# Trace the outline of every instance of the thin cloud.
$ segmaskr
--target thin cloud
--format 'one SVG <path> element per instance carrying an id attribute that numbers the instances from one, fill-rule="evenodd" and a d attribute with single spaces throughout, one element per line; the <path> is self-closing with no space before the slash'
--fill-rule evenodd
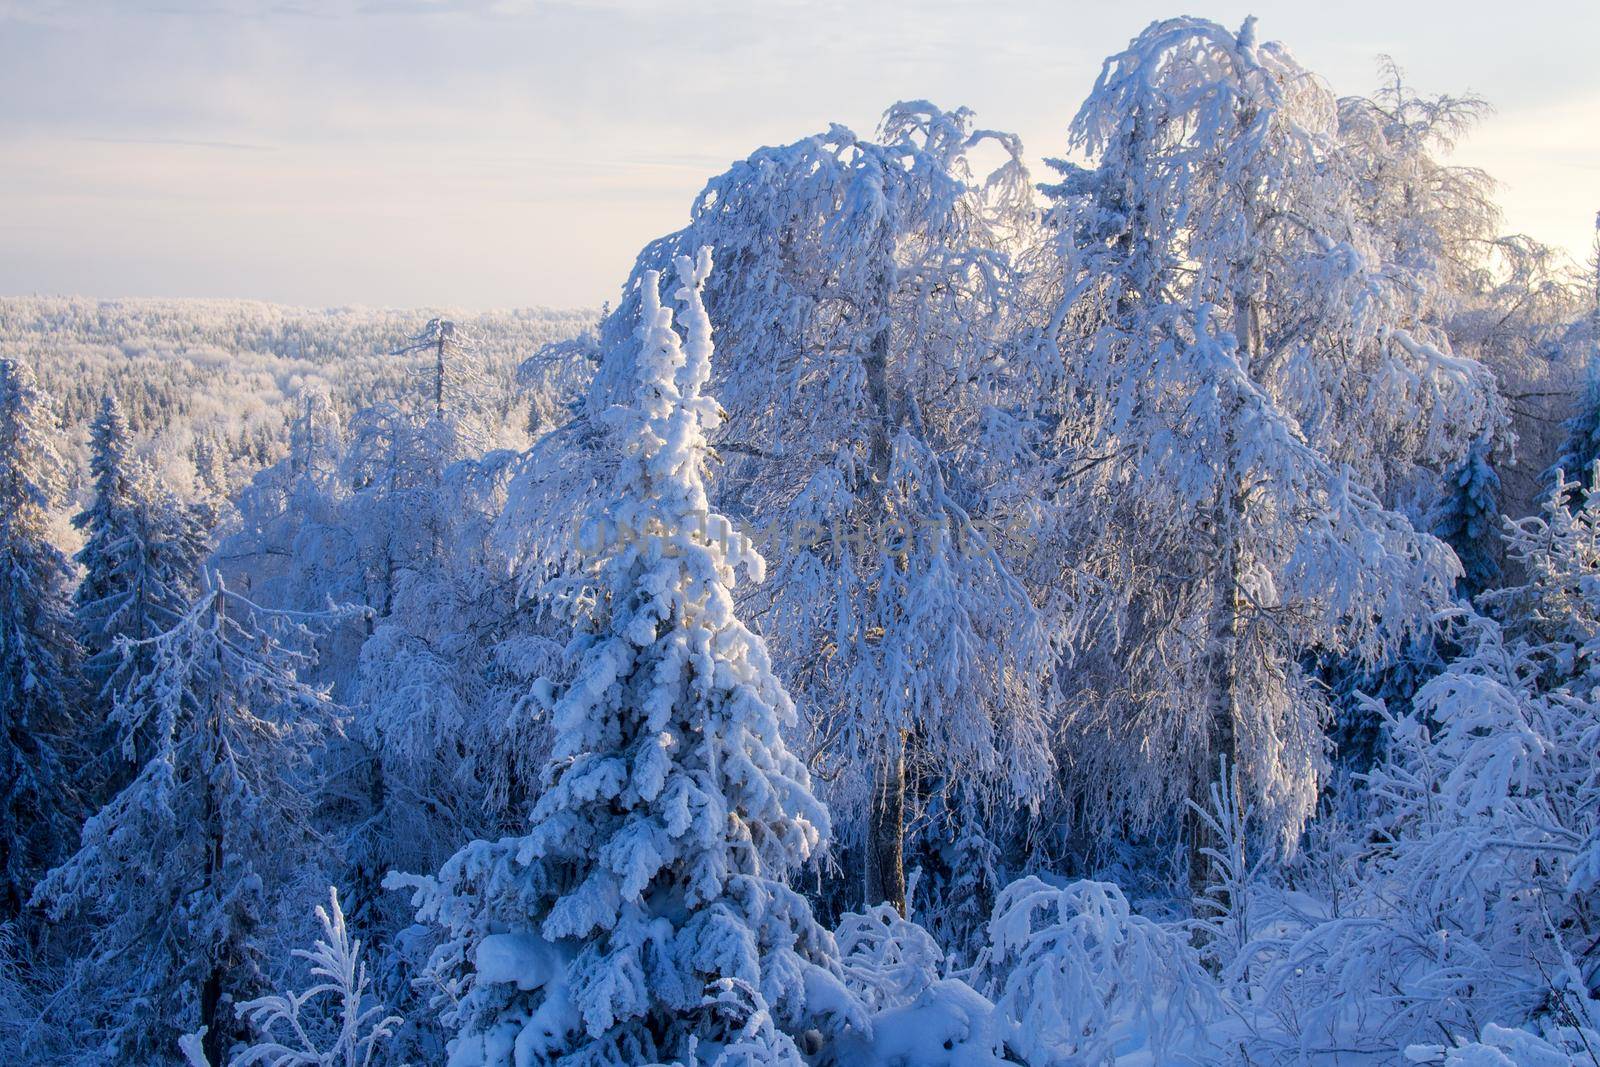
<path id="1" fill-rule="evenodd" d="M 87 136 L 74 137 L 74 140 L 85 143 L 108 144 L 149 145 L 255 152 L 270 152 L 278 150 L 271 146 L 245 143 L 160 137 L 125 137 Z"/>

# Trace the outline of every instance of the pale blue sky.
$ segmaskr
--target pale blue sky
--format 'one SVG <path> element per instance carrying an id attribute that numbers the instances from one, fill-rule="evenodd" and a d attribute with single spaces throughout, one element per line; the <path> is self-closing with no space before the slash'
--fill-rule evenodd
<path id="1" fill-rule="evenodd" d="M 789 141 L 837 120 L 869 133 L 884 105 L 904 97 L 974 107 L 982 124 L 1020 132 L 1033 159 L 1062 152 L 1065 127 L 1106 56 L 1155 18 L 1185 12 L 1176 3 L 923 0 L 919 3 L 764 0 L 571 0 L 291 0 L 251 3 L 222 0 L 0 0 L 0 293 L 249 297 L 311 305 L 581 305 L 610 298 L 643 242 L 680 225 L 705 178 L 761 144 Z M 1262 37 L 1281 39 L 1341 93 L 1372 89 L 1377 53 L 1392 53 L 1422 91 L 1478 91 L 1498 109 L 1457 155 L 1498 175 L 1511 226 L 1580 253 L 1587 249 L 1600 196 L 1600 2 L 1366 0 L 1216 3 L 1190 11 L 1234 25 L 1253 11 Z"/>

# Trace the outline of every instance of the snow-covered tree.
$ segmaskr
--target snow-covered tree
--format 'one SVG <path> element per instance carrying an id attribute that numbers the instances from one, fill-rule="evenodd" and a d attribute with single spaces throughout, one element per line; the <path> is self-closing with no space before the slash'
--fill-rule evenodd
<path id="1" fill-rule="evenodd" d="M 1583 484 L 1596 461 L 1600 459 L 1600 376 L 1592 373 L 1579 398 L 1576 412 L 1563 424 L 1567 435 L 1552 471 L 1559 471 L 1567 478 L 1573 506 L 1582 506 L 1587 495 Z"/>
<path id="2" fill-rule="evenodd" d="M 330 765 L 340 769 L 327 783 L 342 822 L 351 917 L 382 950 L 374 959 L 379 993 L 409 1018 L 397 1040 L 407 1058 L 436 1058 L 427 1048 L 410 1048 L 413 1037 L 432 1041 L 437 1031 L 421 1029 L 430 1019 L 421 1001 L 426 992 L 411 981 L 426 951 L 398 951 L 413 916 L 402 895 L 383 891 L 382 879 L 391 870 L 435 870 L 471 839 L 491 840 L 524 826 L 550 743 L 549 717 L 530 692 L 540 675 L 560 676 L 566 628 L 518 592 L 518 584 L 491 533 L 504 502 L 509 467 L 504 454 L 452 464 L 429 500 L 440 512 L 441 550 L 437 557 L 415 559 L 397 578 L 388 616 L 377 620 L 362 647 L 349 735 Z"/>
<path id="3" fill-rule="evenodd" d="M 1552 470 L 1562 472 L 1570 482 L 1571 504 L 1581 507 L 1587 492 L 1585 484 L 1596 462 L 1600 460 L 1600 215 L 1597 214 L 1595 246 L 1592 263 L 1593 283 L 1592 303 L 1587 322 L 1587 349 L 1585 386 L 1574 413 L 1565 421 L 1566 438 Z"/>
<path id="4" fill-rule="evenodd" d="M 311 619 L 266 611 L 217 582 L 171 628 L 140 643 L 121 641 L 126 658 L 146 654 L 149 667 L 128 677 L 111 712 L 129 753 L 137 740 L 143 762 L 133 780 L 86 822 L 79 850 L 40 882 L 33 899 L 55 918 L 82 912 L 93 922 L 92 952 L 73 969 L 58 1008 L 91 1062 L 155 1064 L 173 1056 L 179 1034 L 206 1028 L 205 1052 L 216 1063 L 233 1035 L 232 1004 L 259 991 L 269 889 L 297 875 L 317 837 L 309 819 L 305 774 L 313 746 L 336 721 L 325 693 L 303 684 L 296 675 L 307 666 Z"/>
<path id="5" fill-rule="evenodd" d="M 77 790 L 67 762 L 79 694 L 76 674 L 79 652 L 71 617 L 69 562 L 51 541 L 51 512 L 59 503 L 62 469 L 54 440 L 56 431 L 48 399 L 36 386 L 30 369 L 14 359 L 0 359 L 0 923 L 16 917 L 40 868 L 60 855 L 77 813 Z"/>
<path id="6" fill-rule="evenodd" d="M 1490 250 L 1499 236 L 1500 211 L 1493 198 L 1494 180 L 1481 169 L 1446 163 L 1447 156 L 1489 110 L 1487 102 L 1471 94 L 1424 96 L 1414 90 L 1395 61 L 1385 55 L 1379 62 L 1382 85 L 1370 96 L 1338 99 L 1336 132 L 1343 164 L 1352 171 L 1352 209 L 1382 262 L 1402 272 L 1416 294 L 1418 312 L 1438 325 L 1450 321 L 1484 283 Z"/>
<path id="7" fill-rule="evenodd" d="M 329 597 L 366 603 L 352 576 L 350 534 L 338 523 L 338 507 L 344 493 L 339 470 L 345 451 L 345 424 L 328 395 L 310 388 L 300 397 L 288 426 L 289 451 L 281 460 L 257 472 L 238 497 L 239 527 L 217 547 L 217 562 L 234 586 L 267 607 L 299 610 L 317 607 Z"/>
<path id="8" fill-rule="evenodd" d="M 1434 507 L 1432 533 L 1455 551 L 1464 572 L 1457 583 L 1457 593 L 1469 598 L 1498 584 L 1500 576 L 1499 541 L 1501 518 L 1499 503 L 1499 480 L 1492 463 L 1492 444 L 1486 437 L 1471 444 L 1463 464 L 1444 476 L 1444 493 Z"/>
<path id="9" fill-rule="evenodd" d="M 472 332 L 450 319 L 433 318 L 426 323 L 423 329 L 392 354 L 402 356 L 414 353 L 426 353 L 430 365 L 421 377 L 424 394 L 422 408 L 430 422 L 448 426 L 451 436 L 466 437 L 467 447 L 482 443 L 484 428 L 476 420 L 487 393 L 485 378 L 471 357 L 479 342 Z"/>
<path id="10" fill-rule="evenodd" d="M 198 436 L 191 447 L 190 458 L 195 470 L 198 487 L 203 495 L 216 502 L 226 501 L 230 497 L 229 486 L 229 475 L 225 445 L 212 431 Z"/>
<path id="11" fill-rule="evenodd" d="M 90 504 L 73 518 L 73 524 L 86 534 L 85 544 L 75 558 L 85 572 L 75 594 L 75 607 L 86 658 L 84 668 L 87 681 L 98 690 L 106 684 L 122 660 L 119 640 L 125 638 L 138 644 L 176 624 L 198 591 L 199 569 L 209 545 L 205 508 L 179 499 L 137 466 L 130 453 L 126 423 L 114 398 L 107 397 L 91 429 L 91 469 L 95 494 Z M 143 662 L 130 664 L 130 669 L 140 670 Z"/>
<path id="12" fill-rule="evenodd" d="M 837 933 L 847 985 L 872 1012 L 871 1029 L 847 1033 L 834 1050 L 836 1062 L 864 1067 L 894 1067 L 903 1063 L 929 1067 L 1001 1067 L 1018 1062 L 1006 1053 L 1006 1022 L 992 1003 L 965 982 L 951 975 L 945 953 L 927 932 L 886 903 L 842 916 Z"/>
<path id="13" fill-rule="evenodd" d="M 752 598 L 791 686 L 809 711 L 811 757 L 825 777 L 846 838 L 865 843 L 868 897 L 905 907 L 904 827 L 918 813 L 916 767 L 1031 806 L 1049 786 L 1047 678 L 1056 658 L 1049 615 L 1038 608 L 1007 532 L 1040 506 L 1030 451 L 1039 435 L 1040 375 L 1023 353 L 1007 353 L 1019 322 L 1021 289 L 1008 251 L 1034 223 L 1029 188 L 1015 137 L 974 128 L 971 113 L 913 101 L 890 108 L 876 142 L 838 126 L 789 145 L 763 149 L 712 180 L 694 203 L 690 225 L 643 250 L 620 304 L 601 329 L 602 363 L 590 401 L 591 420 L 627 391 L 640 346 L 632 331 L 650 274 L 706 244 L 727 268 L 708 283 L 707 307 L 720 339 L 714 389 L 729 415 L 712 442 L 728 463 L 713 487 L 727 513 L 760 522 L 776 556 L 773 573 Z M 1003 163 L 987 181 L 972 177 L 970 156 L 997 150 Z M 580 469 L 570 481 L 579 491 L 593 474 Z"/>
<path id="14" fill-rule="evenodd" d="M 355 413 L 341 473 L 345 488 L 333 518 L 350 552 L 347 569 L 373 610 L 349 672 L 352 728 L 334 763 L 345 770 L 330 786 L 330 798 L 346 828 L 343 848 L 353 919 L 379 944 L 392 944 L 413 921 L 403 898 L 380 888 L 390 870 L 434 870 L 470 840 L 496 838 L 524 824 L 548 747 L 548 723 L 527 695 L 533 681 L 559 661 L 563 641 L 551 636 L 560 624 L 520 594 L 509 560 L 493 533 L 518 456 L 504 449 L 478 455 L 484 436 L 482 379 L 471 364 L 472 340 L 447 324 L 435 322 L 417 339 L 434 363 L 403 398 Z M 378 956 L 375 977 L 380 993 L 414 1019 L 396 1038 L 403 1055 L 430 1058 L 435 1052 L 410 1045 L 422 1018 L 413 968 L 427 952 L 388 951 Z"/>
<path id="15" fill-rule="evenodd" d="M 73 517 L 73 525 L 84 533 L 86 542 L 75 558 L 85 572 L 74 596 L 78 605 L 97 602 L 112 594 L 114 577 L 119 565 L 114 554 L 124 535 L 122 528 L 134 497 L 131 445 L 128 427 L 116 397 L 109 394 L 102 399 L 100 411 L 90 424 L 90 446 L 89 469 L 93 496 L 87 507 Z M 106 640 L 98 650 L 91 641 L 85 643 L 89 654 L 111 648 L 113 640 Z"/>
<path id="16" fill-rule="evenodd" d="M 1454 356 L 1399 264 L 1385 262 L 1353 210 L 1351 177 L 1337 140 L 1335 99 L 1281 44 L 1256 42 L 1253 18 L 1236 34 L 1205 20 L 1180 18 L 1155 23 L 1109 61 L 1072 126 L 1072 144 L 1093 159 L 1094 170 L 1063 165 L 1065 180 L 1053 188 L 1067 280 L 1047 341 L 1088 413 L 1084 473 L 1075 483 L 1085 569 L 1103 592 L 1101 636 L 1075 665 L 1074 726 L 1069 756 L 1094 807 L 1149 821 L 1186 796 L 1205 797 L 1221 756 L 1238 774 L 1269 834 L 1291 844 L 1314 807 L 1323 768 L 1323 702 L 1301 665 L 1305 652 L 1321 649 L 1375 662 L 1411 637 L 1447 597 L 1457 566 L 1445 547 L 1385 505 L 1384 497 L 1420 466 L 1449 462 L 1498 419 L 1492 381 L 1478 364 Z M 1205 826 L 1191 818 L 1191 871 L 1197 896 L 1206 884 Z"/>
<path id="17" fill-rule="evenodd" d="M 828 829 L 827 811 L 811 794 L 806 769 L 788 751 L 780 731 L 794 722 L 794 706 L 774 674 L 764 644 L 734 616 L 732 591 L 736 567 L 761 577 L 762 560 L 726 518 L 709 511 L 704 483 L 709 434 L 722 413 L 704 389 L 712 361 L 711 325 L 701 298 L 711 256 L 678 261 L 684 338 L 659 302 L 654 274 L 644 280 L 635 385 L 630 400 L 609 418 L 621 456 L 612 491 L 588 509 L 588 565 L 563 596 L 578 627 L 571 680 L 556 693 L 544 682 L 536 692 L 549 703 L 557 736 L 546 783 L 525 835 L 467 845 L 432 879 L 416 879 L 421 916 L 445 927 L 449 937 L 432 964 L 444 985 L 453 1067 L 546 1063 L 800 1063 L 795 1038 L 851 1016 L 832 939 L 785 880 L 816 853 Z"/>
<path id="18" fill-rule="evenodd" d="M 1000 889 L 1004 886 L 1007 861 L 1021 862 L 1021 858 L 1006 849 L 1015 843 L 1014 825 L 979 810 L 981 792 L 961 785 L 935 792 L 921 818 L 922 824 L 911 836 L 915 869 L 913 874 L 915 890 L 907 904 L 918 920 L 939 942 L 951 960 L 970 965 L 985 946 L 985 928 Z"/>

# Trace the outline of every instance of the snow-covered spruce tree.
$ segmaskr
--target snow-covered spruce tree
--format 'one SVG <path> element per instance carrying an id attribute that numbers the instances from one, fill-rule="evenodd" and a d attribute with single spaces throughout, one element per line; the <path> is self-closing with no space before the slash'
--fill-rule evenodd
<path id="1" fill-rule="evenodd" d="M 70 610 L 71 565 L 50 540 L 50 510 L 59 503 L 61 461 L 55 450 L 53 418 L 47 398 L 36 388 L 30 369 L 13 359 L 0 359 L 0 923 L 17 916 L 40 869 L 59 856 L 69 840 L 77 814 L 76 789 L 66 764 L 79 692 L 77 669 L 79 655 Z"/>
<path id="2" fill-rule="evenodd" d="M 1588 336 L 1585 387 L 1573 415 L 1564 422 L 1566 437 L 1552 471 L 1560 471 L 1570 483 L 1571 503 L 1574 507 L 1582 505 L 1587 494 L 1587 482 L 1596 462 L 1600 457 L 1600 214 L 1597 214 L 1595 243 L 1591 269 L 1593 289 L 1592 302 L 1586 325 Z"/>
<path id="3" fill-rule="evenodd" d="M 95 497 L 72 521 L 87 537 L 76 559 L 85 572 L 75 594 L 75 609 L 85 656 L 84 671 L 87 682 L 99 692 L 123 660 L 118 640 L 126 638 L 142 649 L 147 639 L 172 627 L 186 612 L 198 590 L 199 570 L 209 544 L 204 508 L 179 499 L 139 468 L 130 454 L 126 423 L 114 398 L 108 396 L 92 425 L 90 465 Z M 138 672 L 145 666 L 142 658 L 129 668 Z"/>
<path id="4" fill-rule="evenodd" d="M 1361 789 L 1360 777 L 1382 756 L 1383 735 L 1382 716 L 1377 713 L 1373 700 L 1382 701 L 1392 715 L 1409 713 L 1416 690 L 1439 672 L 1451 650 L 1438 633 L 1420 631 L 1401 647 L 1396 647 L 1376 663 L 1365 659 L 1358 652 L 1337 656 L 1325 655 L 1316 661 L 1316 677 L 1325 688 L 1331 719 L 1327 732 L 1334 763 L 1334 775 L 1327 785 L 1335 791 L 1349 787 Z"/>
<path id="5" fill-rule="evenodd" d="M 952 965 L 971 966 L 985 946 L 985 929 L 1000 889 L 1005 885 L 1006 860 L 1015 858 L 1002 851 L 1010 828 L 976 807 L 976 791 L 960 784 L 933 792 L 912 839 L 918 864 L 908 906 L 918 922 L 939 942 Z"/>
<path id="6" fill-rule="evenodd" d="M 1307 652 L 1323 650 L 1374 663 L 1427 625 L 1432 607 L 1447 600 L 1457 567 L 1448 549 L 1385 505 L 1381 494 L 1421 464 L 1449 462 L 1498 419 L 1491 379 L 1476 363 L 1453 357 L 1396 265 L 1382 263 L 1351 207 L 1351 177 L 1338 149 L 1333 96 L 1277 43 L 1257 44 L 1253 18 L 1236 34 L 1208 21 L 1184 18 L 1155 23 L 1109 61 L 1072 126 L 1072 144 L 1096 161 L 1091 172 L 1063 164 L 1066 181 L 1054 187 L 1067 281 L 1048 341 L 1089 416 L 1086 472 L 1073 483 L 1086 568 L 1107 592 L 1105 626 L 1075 664 L 1070 760 L 1094 811 L 1147 823 L 1171 815 L 1185 796 L 1204 797 L 1221 756 L 1236 767 L 1269 836 L 1291 843 L 1314 806 L 1323 769 L 1323 702 L 1301 667 Z M 1190 819 L 1191 874 L 1197 895 L 1207 880 L 1204 824 Z"/>
<path id="7" fill-rule="evenodd" d="M 89 504 L 72 519 L 73 525 L 85 534 L 85 543 L 75 558 L 85 571 L 73 598 L 81 611 L 83 604 L 99 602 L 112 594 L 118 561 L 114 554 L 123 538 L 127 513 L 134 504 L 132 457 L 128 426 L 116 397 L 109 394 L 102 398 L 100 410 L 90 424 L 89 471 L 93 495 Z M 84 641 L 87 656 L 110 648 L 115 639 L 107 639 L 98 649 L 93 641 Z"/>
<path id="8" fill-rule="evenodd" d="M 1585 484 L 1596 460 L 1600 458 L 1600 375 L 1599 365 L 1591 372 L 1572 416 L 1564 422 L 1566 437 L 1556 461 L 1551 470 L 1552 478 L 1558 470 L 1567 480 L 1571 497 L 1569 503 L 1575 507 L 1581 507 L 1587 496 Z"/>
<path id="9" fill-rule="evenodd" d="M 711 325 L 700 296 L 711 257 L 678 261 L 685 340 L 655 296 L 657 277 L 644 279 L 636 382 L 631 402 L 608 417 L 622 454 L 611 494 L 588 510 L 589 565 L 564 596 L 578 627 L 573 678 L 550 698 L 557 737 L 546 784 L 524 836 L 472 843 L 450 860 L 435 879 L 414 879 L 420 916 L 444 926 L 450 937 L 433 960 L 451 1028 L 451 1067 L 800 1062 L 794 1039 L 850 1016 L 832 939 L 784 880 L 814 854 L 828 828 L 827 810 L 811 795 L 806 769 L 787 751 L 780 730 L 794 721 L 794 707 L 772 670 L 764 644 L 732 612 L 735 568 L 761 576 L 762 560 L 725 518 L 709 512 L 704 483 L 707 441 L 722 412 L 702 391 L 711 370 Z"/>
<path id="10" fill-rule="evenodd" d="M 1432 533 L 1455 551 L 1463 572 L 1456 585 L 1457 594 L 1469 598 L 1498 584 L 1500 577 L 1499 550 L 1501 515 L 1499 505 L 1499 480 L 1492 463 L 1491 442 L 1485 437 L 1472 443 L 1462 464 L 1445 475 L 1442 495 L 1432 511 Z"/>
<path id="11" fill-rule="evenodd" d="M 844 841 L 864 843 L 868 900 L 905 904 L 904 831 L 930 782 L 963 779 L 1008 807 L 1035 805 L 1050 783 L 1047 677 L 1056 660 L 1049 615 L 1035 607 L 1062 587 L 1043 572 L 1034 583 L 1006 531 L 1039 510 L 1044 470 L 1035 460 L 1041 396 L 1054 397 L 1025 351 L 1007 346 L 1021 318 L 1017 272 L 1007 251 L 1033 223 L 1030 191 L 1015 137 L 974 128 L 971 113 L 913 101 L 890 108 L 876 141 L 838 126 L 786 146 L 762 149 L 710 181 L 693 206 L 690 225 L 643 250 L 620 304 L 601 329 L 602 358 L 586 421 L 628 391 L 639 346 L 633 331 L 648 274 L 705 245 L 726 268 L 708 282 L 706 302 L 719 339 L 714 389 L 729 415 L 712 440 L 726 464 L 714 486 L 719 509 L 763 524 L 778 558 L 751 605 L 809 719 L 807 748 L 829 782 L 827 797 Z M 986 181 L 972 178 L 969 155 L 998 148 L 1004 164 Z M 593 469 L 578 469 L 568 482 L 581 490 Z M 568 498 L 551 491 L 552 513 Z M 581 424 L 566 433 L 581 446 Z"/>
<path id="12" fill-rule="evenodd" d="M 227 590 L 218 579 L 171 628 L 139 644 L 122 640 L 126 658 L 147 654 L 148 668 L 127 678 L 111 712 L 127 746 L 138 740 L 144 762 L 133 780 L 85 823 L 79 850 L 40 882 L 33 899 L 55 918 L 82 912 L 93 922 L 93 951 L 73 969 L 54 1010 L 79 1041 L 87 1062 L 160 1064 L 176 1057 L 178 1035 L 206 1027 L 205 1054 L 219 1063 L 234 1031 L 232 1004 L 259 992 L 263 928 L 267 920 L 267 887 L 298 871 L 318 837 L 309 822 L 306 774 L 310 750 L 336 721 L 326 694 L 297 680 L 309 660 L 310 627 L 325 620 L 270 612 Z"/>

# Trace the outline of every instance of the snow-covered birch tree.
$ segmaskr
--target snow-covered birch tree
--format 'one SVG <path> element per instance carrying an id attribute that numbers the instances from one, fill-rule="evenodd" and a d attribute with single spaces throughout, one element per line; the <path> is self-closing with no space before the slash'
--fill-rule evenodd
<path id="1" fill-rule="evenodd" d="M 800 1063 L 795 1041 L 810 1028 L 836 1026 L 851 1014 L 832 940 L 787 881 L 822 846 L 829 818 L 780 732 L 794 723 L 794 709 L 761 642 L 733 613 L 736 569 L 762 577 L 762 559 L 727 519 L 709 510 L 706 492 L 707 438 L 723 414 L 705 390 L 712 362 L 711 324 L 701 297 L 711 256 L 677 261 L 683 337 L 658 299 L 656 274 L 643 278 L 635 385 L 606 419 L 621 455 L 610 491 L 586 509 L 586 565 L 561 596 L 577 626 L 572 680 L 555 691 L 546 681 L 536 691 L 550 705 L 557 740 L 526 835 L 466 846 L 433 879 L 416 879 L 421 916 L 445 927 L 450 937 L 434 959 L 452 1029 L 451 1067 L 639 1063 Z"/>
<path id="2" fill-rule="evenodd" d="M 1409 638 L 1447 596 L 1457 568 L 1445 547 L 1385 505 L 1384 493 L 1417 466 L 1450 462 L 1498 418 L 1491 378 L 1475 362 L 1453 356 L 1397 264 L 1384 262 L 1352 209 L 1350 172 L 1337 144 L 1335 98 L 1280 45 L 1256 41 L 1253 18 L 1237 34 L 1206 20 L 1182 18 L 1154 23 L 1107 64 L 1071 128 L 1072 144 L 1095 162 L 1092 171 L 1063 164 L 1064 181 L 1054 188 L 1066 276 L 1054 329 L 1047 337 L 1091 419 L 1085 451 L 1097 459 L 1080 480 L 1086 567 L 1106 593 L 1103 635 L 1080 661 L 1071 761 L 1094 806 L 1150 820 L 1183 795 L 1204 796 L 1223 756 L 1253 796 L 1272 838 L 1291 843 L 1313 807 L 1323 766 L 1322 701 L 1301 671 L 1303 653 L 1319 648 L 1373 662 Z M 1191 874 L 1198 894 L 1207 878 L 1204 826 L 1191 819 Z"/>

